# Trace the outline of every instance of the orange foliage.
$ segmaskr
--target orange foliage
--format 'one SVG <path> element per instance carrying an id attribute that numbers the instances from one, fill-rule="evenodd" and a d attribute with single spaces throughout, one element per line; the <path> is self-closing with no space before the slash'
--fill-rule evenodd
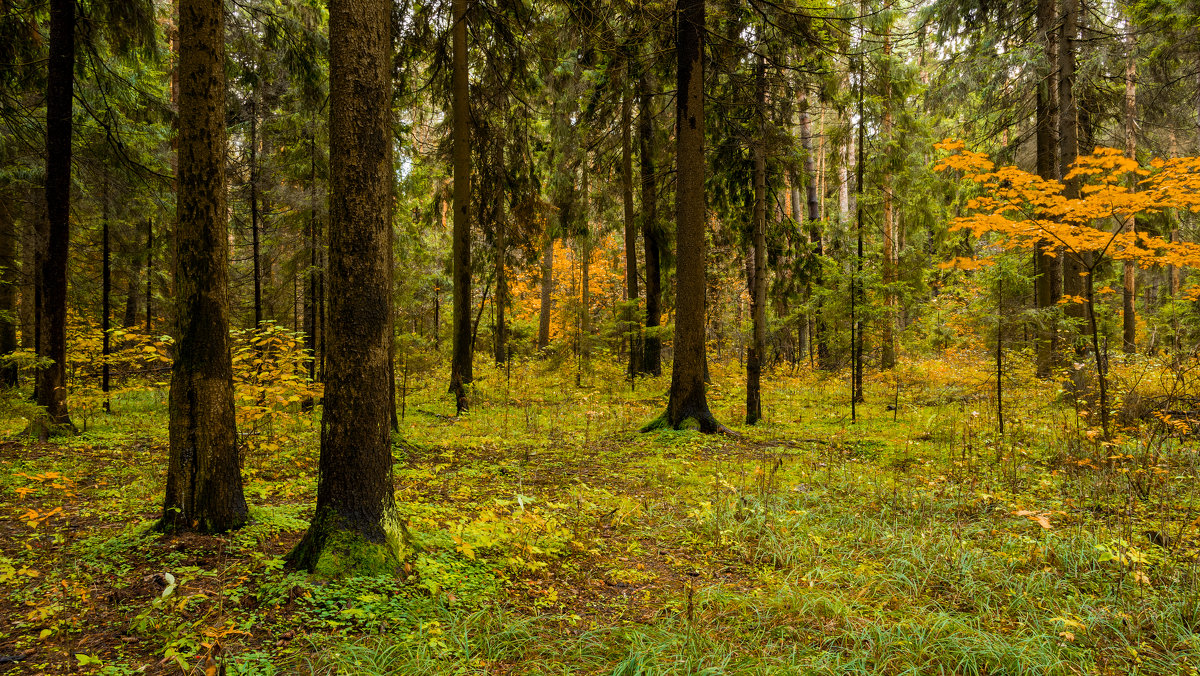
<path id="1" fill-rule="evenodd" d="M 1048 180 L 1010 165 L 998 168 L 982 153 L 967 151 L 962 141 L 946 140 L 936 146 L 951 153 L 934 165 L 938 171 L 955 170 L 982 188 L 982 194 L 969 200 L 967 207 L 973 213 L 954 219 L 951 230 L 969 229 L 977 238 L 990 233 L 1003 248 L 1032 248 L 1040 240 L 1050 240 L 1063 247 L 1068 254 L 1099 252 L 1119 260 L 1129 260 L 1142 267 L 1169 265 L 1200 267 L 1200 244 L 1173 242 L 1141 232 L 1129 232 L 1124 226 L 1133 215 L 1157 213 L 1167 209 L 1184 209 L 1200 213 L 1200 157 L 1153 160 L 1146 169 L 1116 149 L 1097 147 L 1090 156 L 1080 156 L 1064 179 L 1084 179 L 1079 199 L 1069 199 L 1063 195 L 1063 182 Z M 1131 178 L 1138 185 L 1135 192 L 1128 187 Z M 1110 228 L 1096 227 L 1100 224 L 1115 224 Z"/>
<path id="2" fill-rule="evenodd" d="M 554 267 L 550 330 L 551 342 L 565 338 L 573 340 L 577 337 L 579 325 L 577 312 L 581 298 L 581 271 L 578 246 L 570 246 L 560 239 L 554 241 Z M 624 254 L 623 243 L 615 234 L 609 233 L 593 243 L 589 258 L 589 305 L 595 331 L 595 318 L 606 311 L 612 311 L 624 298 Z M 541 268 L 537 266 L 524 271 L 509 271 L 513 320 L 537 326 L 540 310 L 541 286 Z"/>

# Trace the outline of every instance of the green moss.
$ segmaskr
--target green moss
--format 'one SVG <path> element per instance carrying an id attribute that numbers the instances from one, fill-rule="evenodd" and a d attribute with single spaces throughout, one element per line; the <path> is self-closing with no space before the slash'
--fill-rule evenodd
<path id="1" fill-rule="evenodd" d="M 339 578 L 351 576 L 369 576 L 394 574 L 400 564 L 398 553 L 390 541 L 385 543 L 376 543 L 368 541 L 358 534 L 349 531 L 339 530 L 328 534 L 312 571 L 314 575 L 324 578 Z"/>
<path id="2" fill-rule="evenodd" d="M 315 517 L 304 537 L 286 559 L 295 568 L 308 570 L 315 576 L 329 579 L 357 576 L 394 575 L 409 552 L 402 524 L 394 514 L 385 517 L 383 522 L 384 542 L 375 542 L 364 537 L 361 533 L 338 526 L 340 521 L 328 511 Z"/>
<path id="3" fill-rule="evenodd" d="M 670 428 L 668 417 L 666 412 L 664 412 L 641 428 L 641 432 L 646 433 Z"/>

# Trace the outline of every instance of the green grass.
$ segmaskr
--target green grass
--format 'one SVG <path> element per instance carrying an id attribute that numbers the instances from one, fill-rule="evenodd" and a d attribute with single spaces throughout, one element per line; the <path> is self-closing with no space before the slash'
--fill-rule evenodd
<path id="1" fill-rule="evenodd" d="M 414 546 L 400 576 L 318 581 L 282 568 L 282 556 L 301 537 L 316 497 L 316 414 L 283 408 L 246 440 L 245 477 L 253 524 L 229 537 L 159 537 L 143 529 L 157 514 L 166 464 L 164 394 L 158 389 L 131 390 L 114 399 L 114 415 L 93 417 L 86 433 L 41 446 L 17 438 L 0 452 L 0 593 L 0 654 L 32 652 L 21 667 L 46 672 L 191 668 L 212 656 L 232 673 L 663 674 L 822 674 L 1193 673 L 1199 658 L 1200 591 L 1196 571 L 1197 470 L 1192 440 L 1164 436 L 1153 427 L 1132 431 L 1114 447 L 1101 444 L 1054 385 L 1021 380 L 1007 397 L 1007 434 L 999 435 L 985 370 L 965 354 L 957 359 L 913 363 L 868 379 L 868 402 L 850 422 L 845 380 L 804 370 L 765 378 L 766 423 L 744 427 L 737 368 L 714 364 L 713 411 L 741 436 L 707 436 L 685 431 L 634 432 L 665 407 L 666 377 L 627 383 L 619 367 L 596 361 L 581 383 L 525 361 L 505 372 L 480 363 L 471 415 L 457 420 L 437 381 L 414 379 L 395 453 L 396 496 Z M 0 407 L 0 428 L 19 428 L 19 404 Z M 1146 529 L 1174 539 L 1170 552 L 1149 542 Z M 178 582 L 165 594 L 165 572 Z"/>

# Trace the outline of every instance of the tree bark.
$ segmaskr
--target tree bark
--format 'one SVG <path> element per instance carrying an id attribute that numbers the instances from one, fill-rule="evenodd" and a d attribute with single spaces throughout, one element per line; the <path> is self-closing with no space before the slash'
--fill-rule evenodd
<path id="1" fill-rule="evenodd" d="M 20 270 L 20 304 L 19 311 L 21 331 L 21 348 L 37 351 L 36 338 L 39 311 L 36 306 L 36 289 L 38 285 L 38 264 L 39 248 L 37 242 L 46 220 L 46 211 L 44 203 L 45 190 L 32 190 L 31 203 L 25 213 L 20 234 L 21 251 Z"/>
<path id="2" fill-rule="evenodd" d="M 163 512 L 158 528 L 165 531 L 195 530 L 203 532 L 223 532 L 243 526 L 249 516 L 242 488 L 238 442 L 235 425 L 232 371 L 228 333 L 228 230 L 226 206 L 226 179 L 224 7 L 220 0 L 179 0 L 180 57 L 179 62 L 178 202 L 174 268 L 177 340 L 169 397 L 169 463 Z"/>
<path id="3" fill-rule="evenodd" d="M 853 335 L 852 348 L 852 421 L 856 419 L 856 404 L 864 401 L 863 380 L 863 334 L 862 307 L 865 296 L 862 279 L 864 259 L 864 206 L 865 178 L 865 136 L 864 81 L 866 73 L 862 55 L 860 55 L 857 111 L 858 117 L 857 131 L 858 135 L 856 170 L 856 224 L 857 250 L 854 275 L 851 286 L 851 299 Z M 861 0 L 862 14 L 866 15 L 866 0 Z M 864 43 L 861 36 L 862 28 L 860 28 L 860 43 Z"/>
<path id="4" fill-rule="evenodd" d="M 1047 64 L 1039 72 L 1036 107 L 1036 166 L 1038 175 L 1047 180 L 1058 180 L 1060 176 L 1057 142 L 1058 130 L 1058 41 L 1053 29 L 1056 18 L 1055 0 L 1039 0 L 1037 10 L 1039 40 L 1043 46 Z M 1039 329 L 1036 350 L 1036 375 L 1040 378 L 1049 378 L 1056 364 L 1058 347 L 1058 330 L 1056 318 L 1051 313 L 1057 306 L 1062 294 L 1062 257 L 1057 254 L 1058 243 L 1047 239 L 1039 239 L 1034 253 L 1035 285 L 1035 303 L 1037 308 L 1049 314 Z"/>
<path id="5" fill-rule="evenodd" d="M 101 369 L 101 390 L 104 396 L 103 407 L 106 412 L 112 411 L 109 395 L 111 370 L 108 357 L 111 353 L 111 261 L 109 180 L 107 173 L 103 179 L 102 196 L 102 284 L 101 297 L 102 358 Z"/>
<path id="6" fill-rule="evenodd" d="M 75 56 L 75 0 L 50 0 L 50 29 L 46 109 L 46 167 L 45 188 L 48 228 L 44 245 L 44 255 L 40 263 L 40 328 L 39 355 L 54 362 L 40 371 L 37 389 L 37 403 L 45 409 L 49 425 L 62 428 L 72 428 L 66 404 L 66 311 L 71 199 L 71 182 L 73 91 Z M 49 427 L 40 424 L 39 434 L 44 437 L 49 434 Z"/>
<path id="7" fill-rule="evenodd" d="M 15 213 L 13 208 L 12 187 L 11 182 L 2 182 L 0 186 L 0 356 L 7 355 L 17 349 L 17 329 L 18 317 L 16 303 L 16 294 L 20 281 L 17 253 L 17 234 Z M 11 388 L 16 386 L 18 381 L 18 367 L 12 363 L 0 364 L 0 388 Z"/>
<path id="8" fill-rule="evenodd" d="M 309 137 L 310 153 L 309 187 L 312 199 L 306 224 L 306 243 L 308 251 L 308 267 L 303 312 L 303 328 L 305 336 L 305 347 L 308 352 L 307 367 L 308 378 L 316 380 L 317 352 L 317 334 L 318 328 L 316 317 L 318 280 L 317 278 L 319 241 L 317 219 L 316 182 L 316 164 L 315 133 Z"/>
<path id="9" fill-rule="evenodd" d="M 1131 32 L 1127 39 L 1127 58 L 1125 80 L 1124 120 L 1125 124 L 1125 153 L 1128 158 L 1136 161 L 1136 80 L 1137 74 L 1135 53 L 1136 49 L 1136 39 Z M 1136 288 L 1136 264 L 1131 260 L 1126 259 L 1123 268 L 1123 311 L 1122 315 L 1123 337 L 1123 348 L 1126 355 L 1136 352 L 1136 315 L 1135 310 Z M 1131 235 L 1135 233 L 1136 220 L 1132 215 L 1125 219 L 1125 229 Z M 1137 178 L 1133 174 L 1129 178 L 1129 190 L 1134 193 L 1137 188 Z"/>
<path id="10" fill-rule="evenodd" d="M 471 323 L 471 269 L 470 230 L 471 160 L 469 114 L 469 97 L 466 12 L 468 0 L 452 0 L 453 69 L 452 76 L 453 100 L 452 104 L 453 130 L 453 243 L 452 247 L 454 296 L 453 319 L 454 323 L 450 391 L 455 396 L 456 412 L 462 415 L 468 408 L 465 385 L 472 381 Z"/>
<path id="11" fill-rule="evenodd" d="M 896 362 L 894 328 L 896 317 L 897 298 L 894 287 L 896 281 L 895 258 L 895 220 L 892 190 L 892 174 L 888 160 L 885 156 L 881 178 L 882 222 L 883 226 L 882 257 L 882 279 L 884 286 L 884 310 L 882 320 L 882 342 L 881 369 L 892 369 Z M 882 140 L 885 144 L 891 142 L 893 119 L 891 98 L 890 61 L 892 49 L 890 30 L 884 33 L 884 43 L 883 54 L 885 61 L 884 71 L 882 75 L 883 83 Z"/>
<path id="12" fill-rule="evenodd" d="M 506 318 L 506 306 L 509 294 L 505 262 L 507 257 L 507 226 L 505 214 L 502 212 L 497 220 L 494 247 L 494 260 L 496 283 L 496 291 L 494 300 L 495 322 L 494 357 L 497 365 L 505 363 L 508 357 L 508 328 Z"/>
<path id="13" fill-rule="evenodd" d="M 657 189 L 655 177 L 653 117 L 649 68 L 642 68 L 639 73 L 638 82 L 639 113 L 638 122 L 641 205 L 641 226 L 645 256 L 646 301 L 642 372 L 656 376 L 661 375 L 661 339 L 657 332 L 661 322 L 661 292 L 660 243 L 657 224 Z"/>
<path id="14" fill-rule="evenodd" d="M 146 224 L 147 229 L 146 260 L 145 314 L 145 334 L 148 336 L 152 335 L 152 295 L 154 251 L 153 247 L 154 237 L 154 224 L 153 219 L 147 219 Z"/>
<path id="15" fill-rule="evenodd" d="M 629 357 L 628 372 L 631 378 L 643 371 L 642 339 L 636 309 L 639 296 L 637 273 L 637 227 L 635 215 L 632 169 L 632 95 L 631 88 L 633 67 L 628 59 L 622 95 L 621 118 L 622 143 L 621 174 L 624 227 L 626 306 L 623 316 L 624 329 L 629 345 Z"/>
<path id="16" fill-rule="evenodd" d="M 137 325 L 138 313 L 138 302 L 140 293 L 139 280 L 140 276 L 141 256 L 130 252 L 126 278 L 125 308 L 122 320 L 122 328 L 131 329 Z"/>
<path id="17" fill-rule="evenodd" d="M 552 296 L 554 284 L 554 238 L 547 233 L 541 267 L 541 277 L 539 323 L 539 329 L 537 346 L 538 350 L 545 350 L 548 346 L 549 341 L 552 303 Z"/>
<path id="18" fill-rule="evenodd" d="M 808 238 L 813 247 L 811 254 L 815 259 L 810 267 L 809 281 L 813 287 L 821 288 L 823 284 L 822 264 L 824 254 L 822 237 L 819 229 L 821 220 L 819 199 L 817 185 L 817 174 L 814 170 L 812 146 L 812 139 L 807 90 L 801 90 L 800 115 L 799 119 L 801 146 L 805 153 L 803 164 L 804 182 L 806 191 Z M 815 343 L 819 363 L 824 369 L 830 361 L 827 326 L 822 310 L 823 303 L 818 299 L 813 326 L 812 343 Z M 794 190 L 793 198 L 795 217 L 800 221 L 798 190 Z M 844 166 L 842 172 L 844 179 Z"/>
<path id="19" fill-rule="evenodd" d="M 760 53 L 755 73 L 756 91 L 756 136 L 753 149 L 754 175 L 754 205 L 751 248 L 752 264 L 748 265 L 752 328 L 753 335 L 746 362 L 747 391 L 746 406 L 746 425 L 754 424 L 762 419 L 761 392 L 761 379 L 762 363 L 766 345 L 765 336 L 766 277 L 765 262 L 766 196 L 766 102 L 765 67 L 763 58 Z"/>
<path id="20" fill-rule="evenodd" d="M 590 358 L 591 336 L 590 293 L 590 263 L 591 249 L 590 231 L 591 227 L 590 218 L 590 201 L 589 170 L 587 158 L 585 153 L 582 165 L 581 203 L 582 201 L 581 220 L 582 230 L 579 240 L 580 266 L 581 274 L 579 318 L 579 353 L 585 362 Z"/>
<path id="21" fill-rule="evenodd" d="M 335 0 L 330 3 L 330 123 L 329 328 L 326 341 L 327 375 L 321 436 L 320 467 L 316 511 L 305 536 L 288 557 L 292 565 L 324 575 L 393 573 L 400 529 L 393 493 L 388 359 L 391 336 L 390 219 L 393 173 L 390 163 L 391 121 L 391 49 L 389 0 Z"/>
<path id="22" fill-rule="evenodd" d="M 677 42 L 676 162 L 677 166 L 676 215 L 677 251 L 676 320 L 671 385 L 665 418 L 647 425 L 647 430 L 665 424 L 677 429 L 691 419 L 706 433 L 725 431 L 710 412 L 706 396 L 705 311 L 707 288 L 706 261 L 706 214 L 704 138 L 704 70 L 705 0 L 676 0 Z"/>
<path id="23" fill-rule="evenodd" d="M 1058 82 L 1059 98 L 1059 170 L 1064 177 L 1069 171 L 1079 155 L 1078 127 L 1078 110 L 1075 93 L 1076 65 L 1075 49 L 1078 17 L 1078 0 L 1063 0 L 1058 49 L 1060 78 Z M 1063 265 L 1063 294 L 1081 297 L 1086 295 L 1084 280 L 1090 266 L 1090 256 L 1085 252 L 1066 252 Z M 1080 324 L 1087 320 L 1087 309 L 1082 303 L 1074 302 L 1066 305 L 1066 314 Z M 1063 197 L 1076 200 L 1080 196 L 1081 178 L 1064 181 Z"/>
<path id="24" fill-rule="evenodd" d="M 257 84 L 252 95 L 250 125 L 249 154 L 249 177 L 251 228 L 252 234 L 254 329 L 258 330 L 262 328 L 263 316 L 262 279 L 259 222 L 257 149 L 258 142 L 257 133 L 258 101 Z"/>

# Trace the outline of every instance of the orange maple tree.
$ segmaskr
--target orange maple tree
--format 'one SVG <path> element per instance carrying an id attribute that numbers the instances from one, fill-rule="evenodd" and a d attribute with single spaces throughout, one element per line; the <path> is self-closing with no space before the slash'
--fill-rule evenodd
<path id="1" fill-rule="evenodd" d="M 1171 241 L 1132 228 L 1136 215 L 1159 213 L 1170 208 L 1200 212 L 1200 156 L 1152 160 L 1146 168 L 1117 149 L 1098 147 L 1089 155 L 1079 157 L 1063 179 L 1083 182 L 1078 199 L 1064 196 L 1064 182 L 1041 177 L 1013 166 L 996 167 L 985 154 L 969 151 L 961 140 L 947 139 L 936 146 L 949 153 L 935 164 L 935 171 L 960 171 L 963 178 L 978 185 L 981 193 L 967 201 L 968 214 L 954 219 L 950 230 L 969 230 L 975 237 L 986 237 L 1001 249 L 1033 249 L 1041 241 L 1051 241 L 1084 269 L 1086 297 L 1064 297 L 1065 301 L 1085 304 L 1100 392 L 1100 414 L 1106 440 L 1109 436 L 1106 367 L 1099 348 L 1094 299 L 1093 272 L 1105 257 L 1130 261 L 1143 268 L 1171 265 L 1183 267 L 1200 267 L 1200 244 Z M 964 261 L 955 267 L 976 267 L 981 263 Z"/>

